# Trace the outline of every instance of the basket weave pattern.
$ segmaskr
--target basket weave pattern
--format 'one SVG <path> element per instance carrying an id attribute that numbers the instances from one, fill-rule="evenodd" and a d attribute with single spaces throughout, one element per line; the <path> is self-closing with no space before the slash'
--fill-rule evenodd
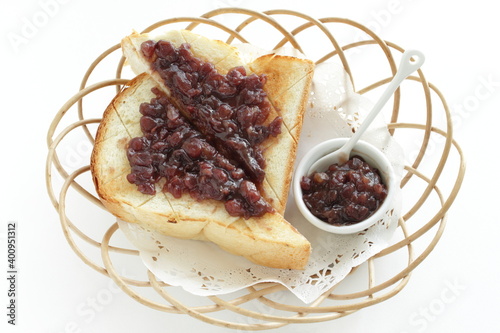
<path id="1" fill-rule="evenodd" d="M 91 177 L 88 165 L 71 172 L 66 170 L 58 157 L 57 148 L 65 144 L 65 139 L 71 131 L 84 131 L 90 143 L 94 143 L 94 137 L 88 127 L 92 124 L 98 124 L 101 119 L 85 118 L 83 110 L 83 100 L 86 96 L 106 87 L 116 86 L 117 93 L 129 80 L 121 78 L 124 59 L 119 62 L 115 78 L 88 85 L 91 74 L 109 55 L 120 49 L 119 44 L 108 49 L 93 62 L 82 80 L 80 91 L 66 102 L 56 115 L 49 129 L 47 140 L 49 151 L 46 167 L 47 190 L 54 206 L 59 214 L 63 232 L 75 253 L 90 267 L 114 280 L 123 291 L 142 304 L 156 310 L 172 313 L 186 314 L 211 324 L 242 330 L 262 330 L 280 327 L 292 323 L 309 323 L 333 320 L 391 298 L 404 288 L 409 280 L 410 274 L 432 251 L 442 235 L 446 222 L 447 212 L 459 191 L 465 171 L 465 165 L 461 149 L 452 136 L 452 124 L 449 109 L 441 92 L 426 80 L 422 70 L 407 79 L 414 82 L 423 97 L 422 121 L 418 123 L 399 122 L 401 107 L 402 93 L 399 89 L 394 95 L 389 128 L 391 134 L 404 136 L 409 132 L 419 131 L 421 140 L 415 159 L 405 166 L 406 173 L 402 182 L 403 194 L 414 182 L 423 184 L 419 198 L 401 217 L 395 242 L 366 262 L 366 286 L 350 293 L 335 293 L 336 286 L 309 305 L 293 305 L 276 299 L 276 295 L 286 289 L 278 284 L 265 284 L 247 288 L 244 294 L 207 297 L 208 305 L 191 306 L 180 301 L 170 293 L 175 288 L 177 294 L 180 288 L 166 285 L 148 271 L 148 280 L 142 281 L 121 276 L 114 267 L 110 253 L 126 256 L 139 255 L 138 250 L 118 247 L 110 245 L 112 236 L 119 229 L 116 223 L 111 225 L 100 240 L 95 240 L 84 233 L 67 217 L 67 192 L 71 187 L 87 200 L 104 209 L 98 198 L 83 187 L 78 181 L 79 177 Z M 367 94 L 388 83 L 397 70 L 395 58 L 405 50 L 394 43 L 385 41 L 365 27 L 351 20 L 331 17 L 316 19 L 300 13 L 287 10 L 274 10 L 259 12 L 237 8 L 224 8 L 209 12 L 199 17 L 172 18 L 153 24 L 142 32 L 148 32 L 156 29 L 169 30 L 170 26 L 184 24 L 183 28 L 197 32 L 208 27 L 225 34 L 227 43 L 247 42 L 258 45 L 260 41 L 248 39 L 246 33 L 258 24 L 269 30 L 269 39 L 277 35 L 272 47 L 277 48 L 288 45 L 298 49 L 318 64 L 327 61 L 339 61 L 350 77 L 357 93 Z M 376 65 L 388 69 L 385 76 L 359 89 L 353 68 L 358 51 L 375 53 L 384 61 Z M 389 277 L 377 278 L 377 259 L 395 257 L 405 255 L 405 265 L 396 273 Z M 426 174 L 420 169 L 433 138 L 440 137 L 441 148 L 439 160 L 431 172 Z M 100 250 L 102 257 L 102 265 L 90 259 L 76 243 L 74 235 Z M 221 311 L 231 311 L 249 319 L 232 322 L 210 315 Z M 63 129 L 58 128 L 62 121 L 75 108 L 80 119 Z M 349 36 L 363 35 L 364 39 L 355 42 L 341 43 L 336 31 L 341 31 Z M 153 288 L 163 301 L 152 300 L 141 293 L 142 288 Z M 445 129 L 434 128 L 432 121 L 437 109 L 440 117 L 445 119 Z M 55 193 L 53 172 L 54 168 L 64 182 L 59 193 Z M 439 185 L 439 179 L 446 177 L 454 177 L 450 188 L 443 192 Z M 308 50 L 306 46 L 311 35 L 318 36 L 314 49 Z M 228 17 L 240 20 L 234 29 L 220 22 L 226 22 Z M 431 215 L 421 219 L 417 212 L 430 209 Z M 457 156 L 453 164 L 449 157 L 453 154 Z M 245 306 L 253 303 L 256 311 Z M 349 283 L 349 276 L 341 283 Z M 290 22 L 294 23 L 294 28 L 289 28 Z M 420 241 L 418 248 L 414 245 Z"/>

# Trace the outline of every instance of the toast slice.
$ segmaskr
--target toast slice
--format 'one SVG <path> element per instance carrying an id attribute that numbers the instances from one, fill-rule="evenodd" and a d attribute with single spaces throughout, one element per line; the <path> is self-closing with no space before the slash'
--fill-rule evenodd
<path id="1" fill-rule="evenodd" d="M 129 183 L 126 177 L 130 170 L 126 148 L 132 138 L 142 135 L 139 122 L 142 115 L 138 112 L 141 103 L 148 102 L 156 96 L 150 90 L 156 86 L 156 82 L 147 74 L 141 74 L 130 82 L 128 86 L 116 97 L 105 111 L 96 136 L 95 144 L 91 159 L 91 169 L 96 190 L 105 207 L 116 216 L 128 222 L 137 223 L 167 235 L 185 239 L 195 239 L 212 241 L 228 252 L 242 256 L 257 264 L 269 267 L 291 269 L 303 269 L 308 260 L 311 248 L 309 242 L 277 212 L 268 213 L 259 218 L 246 218 L 229 216 L 222 202 L 214 200 L 197 201 L 188 194 L 183 194 L 181 198 L 174 198 L 172 194 L 160 191 L 162 186 L 158 185 L 156 196 L 140 193 L 134 184 Z"/>
<path id="2" fill-rule="evenodd" d="M 219 41 L 214 41 L 187 31 L 172 31 L 164 35 L 152 38 L 148 35 L 133 34 L 122 41 L 123 51 L 134 71 L 139 74 L 112 102 L 106 110 L 97 134 L 91 164 L 94 182 L 99 196 L 109 211 L 125 221 L 137 223 L 171 236 L 187 239 L 209 240 L 217 244 L 224 250 L 244 257 L 258 264 L 274 268 L 303 269 L 311 251 L 310 243 L 292 226 L 282 216 L 287 198 L 302 120 L 312 77 L 313 65 L 310 61 L 289 57 L 270 55 L 263 56 L 248 64 L 243 63 L 236 48 Z M 264 141 L 261 146 L 265 160 L 265 177 L 261 185 L 261 193 L 275 210 L 260 217 L 246 218 L 231 216 L 226 210 L 223 202 L 210 199 L 199 201 L 186 194 L 176 198 L 171 193 L 162 191 L 163 182 L 156 184 L 156 195 L 151 195 L 140 193 L 135 185 L 127 182 L 127 176 L 131 171 L 127 156 L 127 148 L 131 139 L 142 136 L 139 108 L 142 103 L 147 103 L 154 97 L 153 88 L 161 89 L 170 99 L 175 100 L 168 88 L 140 52 L 142 43 L 151 39 L 169 40 L 176 47 L 188 42 L 193 55 L 213 64 L 221 74 L 226 74 L 232 67 L 243 66 L 248 73 L 264 74 L 268 77 L 264 89 L 271 105 L 269 118 L 282 117 L 281 133 Z"/>
<path id="3" fill-rule="evenodd" d="M 156 41 L 163 40 L 171 42 L 175 47 L 179 47 L 184 43 L 188 43 L 192 54 L 196 57 L 213 64 L 218 72 L 226 75 L 230 69 L 239 66 L 243 66 L 248 74 L 266 75 L 267 79 L 264 88 L 271 106 L 267 122 L 278 116 L 282 118 L 281 134 L 276 137 L 269 137 L 263 144 L 263 155 L 266 162 L 265 179 L 262 184 L 263 189 L 262 194 L 279 213 L 283 214 L 285 209 L 292 175 L 292 168 L 294 163 L 305 107 L 310 89 L 314 67 L 313 63 L 309 60 L 272 54 L 262 56 L 249 63 L 244 63 L 241 58 L 238 49 L 223 42 L 209 39 L 185 30 L 173 30 L 164 34 L 155 36 L 135 33 L 124 38 L 121 43 L 124 54 L 133 71 L 137 74 L 145 72 L 151 75 L 161 89 L 170 97 L 171 92 L 158 72 L 152 69 L 151 65 L 141 50 L 141 45 L 150 40 Z"/>

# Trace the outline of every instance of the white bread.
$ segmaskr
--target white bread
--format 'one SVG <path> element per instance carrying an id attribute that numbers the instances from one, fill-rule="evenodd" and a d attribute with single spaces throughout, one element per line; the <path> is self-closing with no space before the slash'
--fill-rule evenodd
<path id="1" fill-rule="evenodd" d="M 313 68 L 311 62 L 288 57 L 268 56 L 245 66 L 249 72 L 263 70 L 269 70 L 265 74 L 269 76 L 265 89 L 271 102 L 285 121 L 280 136 L 266 141 L 266 180 L 264 184 L 264 195 L 276 211 L 259 218 L 247 219 L 229 216 L 222 202 L 211 200 L 198 201 L 185 194 L 177 200 L 170 193 L 161 191 L 161 184 L 157 184 L 157 194 L 152 196 L 140 193 L 135 186 L 127 181 L 126 175 L 131 172 L 125 150 L 132 137 L 143 136 L 138 121 L 142 115 L 138 111 L 141 103 L 150 101 L 154 96 L 150 89 L 156 86 L 165 90 L 154 77 L 146 74 L 139 75 L 117 96 L 106 110 L 97 134 L 91 164 L 94 182 L 101 200 L 110 212 L 126 221 L 137 223 L 171 236 L 187 239 L 199 239 L 212 241 L 227 251 L 244 257 L 260 265 L 279 268 L 302 269 L 307 263 L 311 248 L 309 242 L 292 226 L 282 216 L 290 182 L 297 141 Z M 178 45 L 184 42 L 190 42 L 193 53 L 204 53 L 204 60 L 214 63 L 219 71 L 225 73 L 229 68 L 242 64 L 236 50 L 221 42 L 212 41 L 190 33 L 181 31 L 171 33 L 169 40 Z M 147 66 L 134 64 L 142 62 L 134 55 L 130 55 L 131 50 L 125 39 L 123 44 L 125 53 L 136 71 L 150 72 Z M 280 76 L 272 61 L 288 71 Z M 297 70 L 295 75 L 288 73 L 296 64 L 303 71 Z M 273 91 L 267 89 L 268 82 L 273 87 Z M 282 85 L 275 83 L 279 79 L 284 80 Z"/>
<path id="2" fill-rule="evenodd" d="M 272 120 L 277 116 L 281 116 L 283 120 L 282 133 L 276 138 L 270 137 L 265 143 L 264 157 L 267 162 L 265 181 L 263 183 L 263 195 L 277 211 L 283 214 L 285 209 L 292 175 L 294 162 L 303 118 L 304 111 L 310 89 L 314 65 L 311 61 L 293 57 L 270 54 L 262 56 L 247 64 L 242 61 L 238 49 L 220 41 L 212 40 L 185 30 L 173 30 L 164 34 L 153 36 L 135 33 L 124 38 L 121 43 L 124 55 L 135 73 L 139 74 L 145 72 L 151 75 L 161 89 L 169 96 L 171 91 L 164 85 L 158 73 L 151 70 L 150 65 L 141 53 L 141 44 L 148 40 L 167 40 L 177 47 L 186 42 L 190 44 L 190 49 L 194 56 L 214 64 L 219 73 L 225 74 L 233 67 L 244 66 L 248 74 L 264 74 L 268 77 L 264 88 L 272 105 L 268 121 Z"/>

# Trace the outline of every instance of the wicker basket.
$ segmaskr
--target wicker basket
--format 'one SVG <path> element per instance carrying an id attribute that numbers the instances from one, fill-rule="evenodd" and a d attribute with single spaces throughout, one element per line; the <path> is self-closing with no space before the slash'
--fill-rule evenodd
<path id="1" fill-rule="evenodd" d="M 123 277 L 118 272 L 110 256 L 138 256 L 138 250 L 109 245 L 118 227 L 116 223 L 110 225 L 100 241 L 93 239 L 71 222 L 66 213 L 71 209 L 66 199 L 70 186 L 85 199 L 104 209 L 98 198 L 85 188 L 82 182 L 90 183 L 90 166 L 85 166 L 71 172 L 65 168 L 58 157 L 57 148 L 72 143 L 65 140 L 70 132 L 83 131 L 91 145 L 94 139 L 89 124 L 98 124 L 101 119 L 87 119 L 83 112 L 83 98 L 106 87 L 116 86 L 117 91 L 129 81 L 121 78 L 124 59 L 119 60 L 115 78 L 88 86 L 89 77 L 97 68 L 104 65 L 112 54 L 119 54 L 120 44 L 107 50 L 93 62 L 82 80 L 80 91 L 66 102 L 56 115 L 48 132 L 49 152 L 46 167 L 47 189 L 53 204 L 59 214 L 63 232 L 73 250 L 90 267 L 114 280 L 121 289 L 135 300 L 155 310 L 188 315 L 211 324 L 242 330 L 262 330 L 280 327 L 292 323 L 309 323 L 333 320 L 391 298 L 405 287 L 412 271 L 427 257 L 437 244 L 444 230 L 447 213 L 459 190 L 464 176 L 465 165 L 460 146 L 452 139 L 452 124 L 449 109 L 440 91 L 426 80 L 422 71 L 406 80 L 414 81 L 407 93 L 421 97 L 421 106 L 411 115 L 412 122 L 399 122 L 405 115 L 401 107 L 403 95 L 400 88 L 394 95 L 389 128 L 392 134 L 401 141 L 417 132 L 418 144 L 414 147 L 415 155 L 405 167 L 405 175 L 402 182 L 403 192 L 410 191 L 417 200 L 406 204 L 407 210 L 400 220 L 394 243 L 367 261 L 364 268 L 344 279 L 339 285 L 351 284 L 352 278 L 365 280 L 365 284 L 348 293 L 336 293 L 337 285 L 310 305 L 294 304 L 281 295 L 285 288 L 278 284 L 261 284 L 231 295 L 204 297 L 193 305 L 185 304 L 180 298 L 192 300 L 198 297 L 189 295 L 180 288 L 169 286 L 159 280 L 143 266 L 148 278 L 144 281 Z M 269 49 L 289 45 L 301 51 L 316 62 L 339 61 L 350 77 L 358 93 L 368 95 L 391 80 L 397 69 L 395 60 L 404 50 L 396 44 L 385 41 L 365 27 L 351 20 L 331 17 L 316 19 L 301 13 L 288 10 L 274 10 L 259 12 L 237 8 L 224 8 L 209 12 L 199 17 L 172 18 L 151 25 L 144 32 L 160 29 L 167 30 L 174 26 L 196 31 L 201 30 L 205 36 L 221 39 L 224 35 L 227 42 L 249 42 Z M 86 253 L 92 246 L 100 250 L 103 265 L 95 263 Z M 237 322 L 227 321 L 215 313 L 232 311 L 239 314 Z M 60 130 L 72 112 L 75 108 L 79 120 Z M 387 276 L 385 260 L 398 267 L 396 272 Z M 445 129 L 434 128 L 433 119 L 444 119 Z M 266 31 L 266 39 L 249 40 L 247 35 L 260 36 Z M 59 192 L 55 193 L 54 184 L 60 181 L 64 181 Z M 77 246 L 75 235 L 90 246 Z M 425 160 L 432 145 L 433 159 Z M 370 78 L 373 69 L 378 69 L 377 78 Z M 228 22 L 236 22 L 234 29 L 227 26 Z M 52 177 L 54 168 L 61 177 Z M 106 100 L 102 106 L 102 111 L 110 100 Z M 440 188 L 442 181 L 449 188 Z M 359 81 L 365 88 L 358 88 Z M 363 71 L 363 63 L 368 70 Z"/>

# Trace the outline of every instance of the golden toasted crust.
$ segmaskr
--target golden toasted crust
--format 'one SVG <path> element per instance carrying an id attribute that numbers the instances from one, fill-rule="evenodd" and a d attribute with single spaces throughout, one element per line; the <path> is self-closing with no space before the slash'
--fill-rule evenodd
<path id="1" fill-rule="evenodd" d="M 122 48 L 129 64 L 137 74 L 145 72 L 150 75 L 139 75 L 112 103 L 105 112 L 98 134 L 92 160 L 92 170 L 98 194 L 109 211 L 126 221 L 139 223 L 165 234 L 181 238 L 210 240 L 229 252 L 241 255 L 259 264 L 271 267 L 301 269 L 306 265 L 311 250 L 309 242 L 282 217 L 287 199 L 298 140 L 313 70 L 313 62 L 290 57 L 271 55 L 261 57 L 249 64 L 242 63 L 238 50 L 232 46 L 181 30 L 154 37 L 135 33 L 122 40 Z M 280 115 L 284 121 L 281 134 L 266 141 L 263 153 L 266 160 L 266 177 L 263 183 L 263 195 L 277 211 L 260 218 L 243 219 L 229 216 L 221 202 L 208 200 L 199 203 L 187 194 L 176 200 L 170 193 L 162 193 L 159 186 L 156 196 L 144 195 L 125 179 L 130 170 L 123 143 L 136 136 L 142 136 L 139 124 L 141 115 L 138 111 L 140 103 L 149 101 L 153 96 L 150 89 L 156 85 L 170 97 L 170 92 L 156 72 L 151 71 L 150 66 L 142 56 L 140 45 L 150 39 L 157 40 L 161 39 L 170 41 L 177 47 L 186 42 L 190 43 L 191 51 L 195 56 L 212 63 L 219 72 L 224 74 L 236 66 L 244 66 L 248 73 L 264 74 L 268 77 L 265 89 L 272 107 L 268 122 Z M 114 153 L 112 161 L 106 157 Z"/>

